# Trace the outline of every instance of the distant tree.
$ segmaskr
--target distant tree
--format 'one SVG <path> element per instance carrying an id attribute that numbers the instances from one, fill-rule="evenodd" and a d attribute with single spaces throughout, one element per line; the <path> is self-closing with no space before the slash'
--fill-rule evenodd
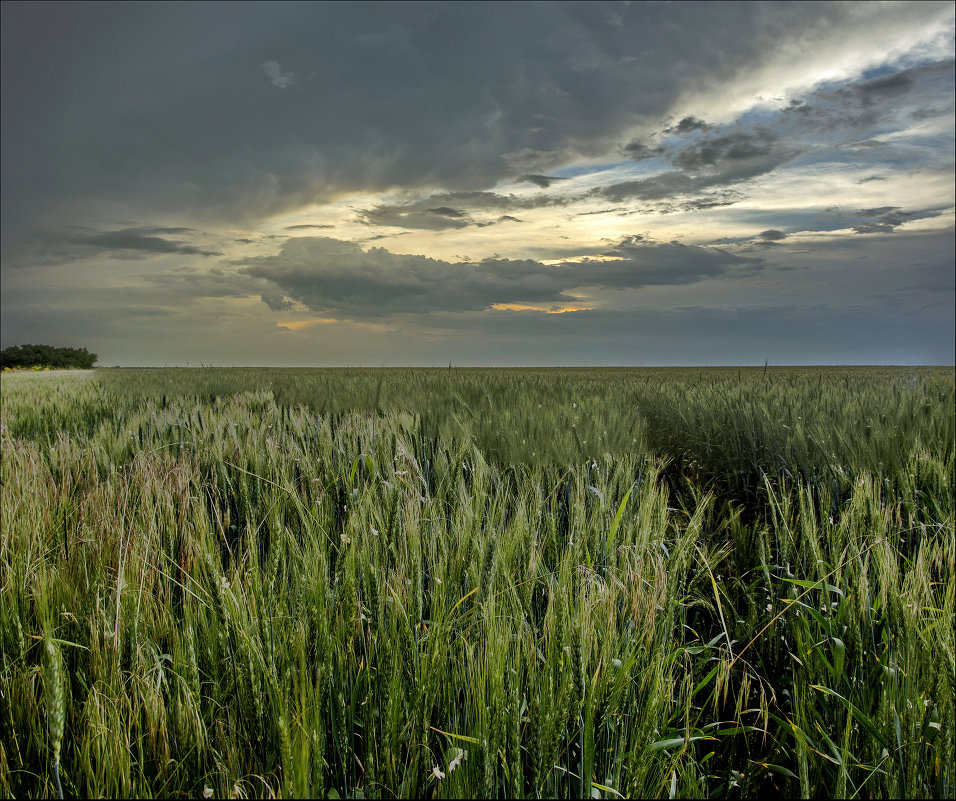
<path id="1" fill-rule="evenodd" d="M 91 353 L 85 348 L 59 348 L 47 345 L 38 345 L 28 344 L 20 346 L 15 346 L 0 350 L 0 368 L 22 368 L 39 367 L 88 369 L 93 367 L 98 357 L 96 353 Z"/>

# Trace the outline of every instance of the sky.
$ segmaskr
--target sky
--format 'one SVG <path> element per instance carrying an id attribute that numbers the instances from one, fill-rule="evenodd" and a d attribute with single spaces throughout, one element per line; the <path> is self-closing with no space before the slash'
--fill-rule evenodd
<path id="1" fill-rule="evenodd" d="M 88 347 L 104 365 L 404 366 L 860 364 L 954 364 L 954 2 L 852 3 L 83 3 L 2 2 L 2 192 L 0 248 L 0 343 Z"/>

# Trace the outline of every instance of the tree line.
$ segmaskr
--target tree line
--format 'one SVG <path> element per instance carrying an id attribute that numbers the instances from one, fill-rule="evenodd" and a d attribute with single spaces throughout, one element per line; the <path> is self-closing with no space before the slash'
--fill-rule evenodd
<path id="1" fill-rule="evenodd" d="M 26 344 L 7 348 L 0 350 L 0 368 L 22 368 L 39 367 L 62 368 L 92 368 L 97 360 L 98 356 L 84 348 L 55 347 L 47 345 Z"/>

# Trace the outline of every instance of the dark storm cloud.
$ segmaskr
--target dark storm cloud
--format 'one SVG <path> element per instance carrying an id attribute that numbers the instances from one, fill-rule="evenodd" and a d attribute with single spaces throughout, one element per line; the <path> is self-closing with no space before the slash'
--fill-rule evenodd
<path id="1" fill-rule="evenodd" d="M 636 198 L 643 200 L 657 200 L 689 193 L 699 188 L 698 183 L 692 178 L 680 171 L 669 171 L 644 179 L 622 182 L 598 189 L 594 193 L 614 202 L 620 202 L 627 199 Z"/>
<path id="2" fill-rule="evenodd" d="M 763 160 L 772 153 L 777 135 L 767 130 L 760 130 L 753 132 L 737 132 L 722 136 L 705 139 L 695 143 L 671 157 L 674 164 L 685 171 L 694 172 L 734 162 L 750 162 L 756 159 Z"/>
<path id="3" fill-rule="evenodd" d="M 686 116 L 677 124 L 664 129 L 663 133 L 685 135 L 697 131 L 706 131 L 712 129 L 713 126 L 693 116 Z"/>
<path id="4" fill-rule="evenodd" d="M 566 180 L 566 178 L 536 174 L 528 174 L 521 176 L 520 180 L 532 183 L 542 188 L 548 188 L 553 182 L 557 181 Z"/>
<path id="5" fill-rule="evenodd" d="M 182 239 L 172 239 L 162 235 L 189 234 L 196 235 L 195 229 L 180 227 L 133 227 L 115 230 L 95 231 L 80 227 L 70 230 L 51 231 L 47 230 L 34 231 L 22 247 L 23 261 L 11 260 L 10 265 L 20 267 L 30 264 L 62 264 L 84 259 L 101 258 L 124 260 L 139 260 L 174 254 L 197 256 L 222 256 L 222 252 L 197 245 Z"/>
<path id="6" fill-rule="evenodd" d="M 819 132 L 865 130 L 876 123 L 896 118 L 905 106 L 909 106 L 906 113 L 911 119 L 919 119 L 926 112 L 921 106 L 931 97 L 930 105 L 936 105 L 940 95 L 952 94 L 954 59 L 947 60 L 919 65 L 875 78 L 852 81 L 836 87 L 828 86 L 822 87 L 801 100 L 792 102 L 790 107 L 783 109 L 783 115 L 789 119 L 795 133 L 800 131 Z M 885 142 L 872 138 L 863 141 L 846 143 L 851 147 L 861 148 L 886 146 Z"/>
<path id="7" fill-rule="evenodd" d="M 549 169 L 576 155 L 597 155 L 612 150 L 624 132 L 666 117 L 675 98 L 686 89 L 718 88 L 762 61 L 780 41 L 805 36 L 824 25 L 856 24 L 856 11 L 841 4 L 764 6 L 756 30 L 752 5 L 555 3 L 499 4 L 82 4 L 4 3 L 3 8 L 3 100 L 4 124 L 3 223 L 33 228 L 82 210 L 91 198 L 130 208 L 139 218 L 172 211 L 238 224 L 353 191 L 440 186 L 452 191 L 485 189 L 515 173 L 548 175 Z M 877 82 L 867 90 L 873 98 L 893 89 Z M 927 16 L 921 9 L 893 13 Z"/>
<path id="8" fill-rule="evenodd" d="M 453 219 L 470 218 L 467 212 L 461 210 L 443 206 L 444 207 L 430 208 L 425 210 L 425 213 L 448 217 Z"/>
<path id="9" fill-rule="evenodd" d="M 660 147 L 652 148 L 641 142 L 634 141 L 628 144 L 623 147 L 624 154 L 636 161 L 642 161 L 657 157 L 663 153 L 664 149 Z"/>
<path id="10" fill-rule="evenodd" d="M 869 218 L 867 222 L 854 226 L 853 230 L 858 234 L 885 233 L 892 233 L 896 227 L 909 220 L 913 219 L 938 216 L 939 212 L 935 211 L 919 212 L 907 212 L 897 207 L 885 207 L 863 209 L 858 212 L 858 217 Z"/>
<path id="11" fill-rule="evenodd" d="M 111 251 L 126 251 L 143 252 L 151 254 L 163 254 L 176 253 L 194 255 L 215 256 L 223 254 L 217 251 L 204 250 L 198 247 L 180 241 L 165 239 L 159 236 L 151 235 L 157 232 L 173 233 L 191 230 L 183 228 L 152 229 L 146 228 L 128 228 L 119 230 L 76 236 L 66 240 L 70 244 L 91 248 L 90 252 L 104 253 Z"/>
<path id="12" fill-rule="evenodd" d="M 678 208 L 682 211 L 695 211 L 732 205 L 742 198 L 743 194 L 730 190 L 710 193 L 701 197 L 685 201 L 679 204 Z M 664 213 L 665 209 L 659 209 L 660 213 Z"/>
<path id="13" fill-rule="evenodd" d="M 913 87 L 915 81 L 911 70 L 896 73 L 875 78 L 856 84 L 853 89 L 864 104 L 868 105 L 881 100 L 900 96 Z"/>
<path id="14" fill-rule="evenodd" d="M 789 235 L 777 229 L 768 229 L 760 233 L 748 243 L 763 249 L 778 248 Z M 738 243 L 743 244 L 746 240 L 738 240 Z"/>
<path id="15" fill-rule="evenodd" d="M 495 304 L 522 303 L 573 303 L 572 289 L 587 288 L 633 289 L 653 285 L 682 285 L 763 268 L 762 260 L 735 256 L 721 250 L 670 243 L 650 244 L 634 235 L 604 253 L 605 258 L 547 266 L 535 260 L 488 259 L 475 263 L 452 263 L 420 256 L 394 254 L 379 248 L 364 249 L 352 243 L 326 238 L 302 238 L 286 241 L 278 255 L 245 260 L 247 276 L 272 282 L 280 292 L 266 293 L 269 298 L 288 297 L 318 312 L 348 317 L 427 313 L 434 311 L 460 312 L 487 309 Z"/>
<path id="16" fill-rule="evenodd" d="M 851 82 L 837 88 L 824 87 L 782 109 L 772 120 L 772 124 L 752 125 L 739 121 L 727 126 L 715 126 L 689 116 L 661 132 L 670 136 L 655 147 L 636 141 L 624 146 L 624 154 L 637 161 L 659 158 L 672 164 L 676 169 L 596 189 L 592 193 L 616 202 L 634 199 L 650 202 L 671 201 L 740 184 L 770 173 L 803 157 L 810 157 L 822 146 L 818 134 L 822 129 L 839 146 L 858 151 L 878 151 L 892 146 L 876 138 L 856 139 L 879 121 L 888 122 L 900 114 L 900 101 L 907 96 L 910 102 L 918 102 L 923 92 L 935 86 L 938 91 L 952 85 L 953 60 L 945 60 L 870 79 Z M 678 209 L 689 210 L 726 204 L 726 195 L 722 200 L 706 197 L 683 200 L 675 205 L 655 208 L 660 212 Z M 889 229 L 867 228 L 866 232 Z"/>
<path id="17" fill-rule="evenodd" d="M 780 136 L 764 127 L 750 130 L 734 130 L 719 136 L 710 136 L 693 141 L 689 144 L 658 148 L 659 152 L 679 169 L 659 173 L 637 180 L 622 182 L 593 190 L 592 194 L 602 196 L 614 202 L 632 199 L 655 201 L 674 198 L 733 186 L 771 172 L 796 158 L 805 148 L 790 142 L 781 141 Z M 732 202 L 725 193 L 720 198 L 703 197 L 684 203 L 686 209 L 707 208 Z"/>

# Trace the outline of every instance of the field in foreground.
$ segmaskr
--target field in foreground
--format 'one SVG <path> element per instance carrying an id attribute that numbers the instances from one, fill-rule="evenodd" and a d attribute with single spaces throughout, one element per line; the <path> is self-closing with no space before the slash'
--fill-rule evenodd
<path id="1" fill-rule="evenodd" d="M 950 368 L 677 369 L 673 370 L 103 370 L 80 376 L 7 375 L 2 378 L 2 530 L 0 544 L 0 793 L 18 797 L 56 796 L 569 797 L 739 797 L 772 790 L 789 796 L 952 797 L 956 792 L 956 645 L 954 641 L 954 371 Z"/>

